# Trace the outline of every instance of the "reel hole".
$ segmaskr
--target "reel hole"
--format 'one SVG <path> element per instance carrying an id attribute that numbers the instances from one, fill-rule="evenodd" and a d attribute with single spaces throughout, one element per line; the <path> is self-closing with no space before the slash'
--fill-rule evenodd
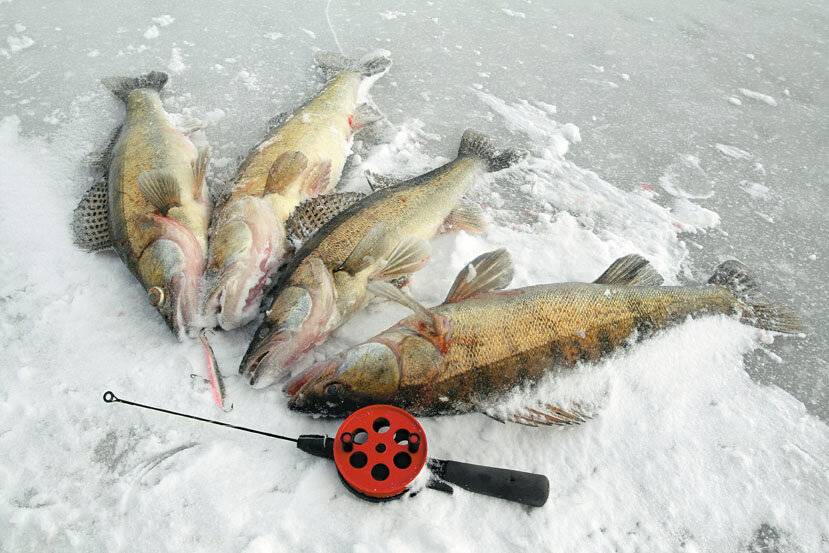
<path id="1" fill-rule="evenodd" d="M 394 456 L 393 460 L 394 464 L 397 468 L 402 469 L 408 468 L 411 465 L 412 459 L 408 452 L 399 452 Z"/>
<path id="2" fill-rule="evenodd" d="M 356 444 L 362 444 L 366 442 L 368 438 L 368 434 L 367 431 L 359 427 L 353 434 L 353 442 Z"/>
<path id="3" fill-rule="evenodd" d="M 390 473 L 389 468 L 384 464 L 377 464 L 372 467 L 371 471 L 371 475 L 374 480 L 383 481 L 387 479 Z"/>
<path id="4" fill-rule="evenodd" d="M 379 433 L 383 433 L 387 432 L 390 428 L 389 420 L 383 417 L 378 417 L 373 423 L 372 427 L 375 432 Z"/>
<path id="5" fill-rule="evenodd" d="M 410 433 L 408 430 L 401 428 L 395 432 L 394 437 L 394 442 L 400 445 L 407 445 Z"/>
<path id="6" fill-rule="evenodd" d="M 349 460 L 350 465 L 355 468 L 362 468 L 366 466 L 368 459 L 366 454 L 362 452 L 356 452 L 350 455 Z"/>

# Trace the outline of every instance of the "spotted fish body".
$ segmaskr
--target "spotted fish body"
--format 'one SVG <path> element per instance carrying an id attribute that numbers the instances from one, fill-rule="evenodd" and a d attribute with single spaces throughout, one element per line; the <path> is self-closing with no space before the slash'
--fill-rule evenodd
<path id="1" fill-rule="evenodd" d="M 515 150 L 497 151 L 490 138 L 474 131 L 467 131 L 462 138 L 458 158 L 424 175 L 375 192 L 359 201 L 328 222 L 301 247 L 286 267 L 275 287 L 275 299 L 256 333 L 239 370 L 250 378 L 252 385 L 267 385 L 285 374 L 300 355 L 326 338 L 365 303 L 368 281 L 397 278 L 418 270 L 428 257 L 413 244 L 432 238 L 455 210 L 467 189 L 485 172 L 504 168 L 518 161 L 522 155 Z M 397 257 L 406 261 L 397 264 Z"/>
<path id="2" fill-rule="evenodd" d="M 103 160 L 105 175 L 87 194 L 75 212 L 76 241 L 87 250 L 112 246 L 148 292 L 151 301 L 164 317 L 171 329 L 179 338 L 200 329 L 200 294 L 207 253 L 207 232 L 212 207 L 205 183 L 206 150 L 198 151 L 195 145 L 173 125 L 163 107 L 159 93 L 167 80 L 167 74 L 155 72 L 136 78 L 116 78 L 103 81 L 126 104 L 126 117 Z"/>
<path id="3" fill-rule="evenodd" d="M 387 288 L 385 294 L 413 308 L 416 312 L 386 331 L 328 361 L 317 364 L 294 378 L 286 387 L 292 408 L 316 413 L 343 414 L 370 403 L 391 403 L 419 415 L 436 415 L 487 410 L 514 387 L 534 383 L 549 371 L 573 366 L 581 361 L 594 361 L 691 316 L 706 314 L 738 315 L 744 321 L 766 329 L 791 333 L 800 331 L 796 318 L 785 309 L 760 302 L 744 294 L 739 285 L 754 283 L 741 266 L 729 261 L 719 267 L 707 286 L 660 287 L 661 279 L 639 255 L 622 257 L 594 283 L 567 283 L 542 285 L 503 291 L 512 276 L 505 249 L 476 258 L 458 277 L 445 303 L 429 310 Z M 545 410 L 532 409 L 509 419 L 532 424 L 555 424 L 575 422 L 577 417 L 549 405 Z"/>
<path id="4" fill-rule="evenodd" d="M 386 71 L 391 62 L 385 53 L 360 64 L 343 59 L 319 61 L 333 75 L 321 92 L 290 116 L 276 123 L 263 142 L 254 148 L 239 168 L 229 193 L 217 210 L 212 230 L 208 277 L 212 287 L 204 312 L 222 327 L 228 329 L 244 325 L 257 315 L 264 288 L 286 254 L 286 220 L 301 201 L 332 191 L 340 178 L 355 130 L 362 123 L 359 119 L 361 97 L 373 81 Z"/>

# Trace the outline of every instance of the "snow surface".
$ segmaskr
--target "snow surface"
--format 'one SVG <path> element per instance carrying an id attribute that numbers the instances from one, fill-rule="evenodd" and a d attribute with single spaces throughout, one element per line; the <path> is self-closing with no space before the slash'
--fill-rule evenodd
<path id="1" fill-rule="evenodd" d="M 690 321 L 595 365 L 546 378 L 535 394 L 563 404 L 589 404 L 596 417 L 579 427 L 552 429 L 498 424 L 480 414 L 423 420 L 434 456 L 545 473 L 552 480 L 550 501 L 541 509 L 529 509 L 457 490 L 453 496 L 425 489 L 415 497 L 380 505 L 362 503 L 342 488 L 331 463 L 296 451 L 290 444 L 115 405 L 104 405 L 100 395 L 109 388 L 122 397 L 293 436 L 300 433 L 334 433 L 337 421 L 317 420 L 288 411 L 279 389 L 252 390 L 235 373 L 253 329 L 215 334 L 211 337 L 235 409 L 226 415 L 212 407 L 198 342 L 175 343 L 140 287 L 114 253 L 86 254 L 73 247 L 68 231 L 71 212 L 88 183 L 87 156 L 100 147 L 121 116 L 117 103 L 95 84 L 100 77 L 168 65 L 173 75 L 166 105 L 178 125 L 194 129 L 204 123 L 214 152 L 212 171 L 218 175 L 234 170 L 236 157 L 259 139 L 267 117 L 300 103 L 312 89 L 284 77 L 296 75 L 311 57 L 311 47 L 332 47 L 322 7 L 329 7 L 335 25 L 343 30 L 334 6 L 318 6 L 314 19 L 294 21 L 296 29 L 266 21 L 255 27 L 268 44 L 291 50 L 279 72 L 261 61 L 273 54 L 249 50 L 245 34 L 210 34 L 209 54 L 177 35 L 189 16 L 183 10 L 162 15 L 164 8 L 114 19 L 116 45 L 103 40 L 81 40 L 82 63 L 98 63 L 95 78 L 84 72 L 80 90 L 63 69 L 27 65 L 52 38 L 34 24 L 40 19 L 21 19 L 26 29 L 7 28 L 7 36 L 34 37 L 27 48 L 1 52 L 19 65 L 19 79 L 5 84 L 14 110 L 0 112 L 0 551 L 759 551 L 771 542 L 778 551 L 825 551 L 829 542 L 829 428 L 779 387 L 755 383 L 746 372 L 745 358 L 755 351 L 790 369 L 790 357 L 770 351 L 772 336 L 721 316 Z M 476 254 L 501 246 L 509 248 L 517 269 L 513 285 L 595 279 L 614 258 L 637 251 L 650 259 L 669 283 L 683 282 L 689 277 L 690 250 L 700 236 L 718 231 L 726 220 L 704 203 L 714 193 L 716 176 L 699 151 L 673 147 L 653 185 L 622 186 L 571 161 L 579 148 L 595 148 L 599 133 L 558 121 L 568 101 L 536 91 L 508 97 L 495 83 L 516 79 L 525 84 L 520 57 L 509 66 L 453 64 L 441 49 L 468 52 L 475 47 L 445 34 L 380 80 L 382 93 L 408 98 L 412 103 L 382 103 L 381 91 L 374 92 L 378 105 L 387 105 L 391 126 L 374 139 L 359 140 L 342 188 L 366 190 L 362 170 L 412 176 L 447 161 L 464 126 L 482 126 L 513 145 L 531 149 L 526 163 L 483 180 L 469 195 L 485 207 L 491 226 L 483 236 L 445 234 L 432 241 L 432 262 L 412 279 L 412 293 L 426 305 L 440 303 L 455 276 Z M 784 192 L 765 185 L 766 158 L 750 141 L 723 136 L 703 146 L 755 176 L 732 181 L 739 196 L 761 202 Z M 305 361 L 305 365 L 363 340 L 408 313 L 399 306 L 374 301 Z M 592 92 L 585 104 L 651 77 L 643 67 L 578 61 Z M 64 82 L 68 87 L 50 87 L 71 95 L 41 106 L 36 95 L 19 93 L 29 83 Z M 535 6 L 491 7 L 489 17 L 532 25 Z M 194 75 L 220 81 L 211 103 L 187 88 Z M 372 11 L 371 20 L 400 25 L 425 13 Z M 557 20 L 556 38 L 577 43 L 589 30 Z M 788 97 L 773 110 L 739 88 L 720 89 L 716 102 L 736 90 L 763 111 L 785 110 Z M 141 42 L 149 25 L 164 27 L 149 47 Z M 723 142 L 741 144 L 755 156 L 749 163 Z M 231 6 L 223 17 L 235 25 L 248 16 Z M 426 16 L 424 24 L 451 26 L 452 17 Z M 657 27 L 661 18 L 638 15 L 636 24 Z M 458 106 L 453 121 L 431 105 Z M 440 89 L 436 75 L 453 72 L 449 87 Z M 814 265 L 825 256 L 813 253 L 803 257 Z M 194 14 L 201 33 L 210 22 Z M 228 48 L 227 36 L 245 47 Z M 527 401 L 518 393 L 505 403 Z M 732 101 L 728 110 L 748 109 Z M 424 75 L 406 82 L 399 75 Z"/>

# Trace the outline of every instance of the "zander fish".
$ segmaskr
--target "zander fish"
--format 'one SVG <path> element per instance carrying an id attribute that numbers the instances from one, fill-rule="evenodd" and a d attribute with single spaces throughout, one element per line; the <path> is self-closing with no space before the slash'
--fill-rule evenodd
<path id="1" fill-rule="evenodd" d="M 491 137 L 467 129 L 463 136 L 456 159 L 424 175 L 381 189 L 358 201 L 329 221 L 299 249 L 277 281 L 274 300 L 256 333 L 240 366 L 240 371 L 256 386 L 265 386 L 287 374 L 300 355 L 325 339 L 365 303 L 367 282 L 392 280 L 418 271 L 428 259 L 424 241 L 433 237 L 445 222 L 456 228 L 478 230 L 482 226 L 481 215 L 477 207 L 459 204 L 464 193 L 485 172 L 506 168 L 522 158 L 523 152 L 511 149 L 497 150 Z M 319 197 L 321 203 L 329 200 L 325 197 Z"/>
<path id="2" fill-rule="evenodd" d="M 512 264 L 505 249 L 480 255 L 459 273 L 444 303 L 428 310 L 401 291 L 383 283 L 373 284 L 371 289 L 412 309 L 416 312 L 370 340 L 302 372 L 286 384 L 290 408 L 307 412 L 341 416 L 367 404 L 381 403 L 399 406 L 417 415 L 440 415 L 475 411 L 486 412 L 516 386 L 536 383 L 544 374 L 559 367 L 570 367 L 581 361 L 595 361 L 625 345 L 698 314 L 734 314 L 744 322 L 757 327 L 783 333 L 800 333 L 800 322 L 788 309 L 763 302 L 756 294 L 757 284 L 741 263 L 729 260 L 718 267 L 705 286 L 660 286 L 662 279 L 643 258 L 634 254 L 619 259 L 593 283 L 560 283 L 502 291 L 512 280 Z M 572 424 L 584 421 L 582 415 L 548 404 L 511 411 L 501 418 L 530 425 Z"/>
<path id="3" fill-rule="evenodd" d="M 211 284 L 204 313 L 224 329 L 232 329 L 248 323 L 258 315 L 263 291 L 285 256 L 287 246 L 285 224 L 289 216 L 301 201 L 330 191 L 338 182 L 350 150 L 353 135 L 356 130 L 380 118 L 379 114 L 365 103 L 365 96 L 372 83 L 386 72 L 391 63 L 388 52 L 380 51 L 358 62 L 330 53 L 317 54 L 316 61 L 330 78 L 322 91 L 292 114 L 278 116 L 272 123 L 266 138 L 251 151 L 238 170 L 229 194 L 217 208 L 212 227 L 207 279 Z"/>
<path id="4" fill-rule="evenodd" d="M 151 303 L 159 311 L 174 334 L 180 339 L 186 334 L 195 334 L 201 327 L 201 294 L 207 251 L 207 234 L 212 205 L 204 179 L 208 156 L 206 148 L 200 150 L 173 125 L 163 107 L 159 93 L 169 77 L 163 72 L 152 72 L 136 78 L 113 78 L 102 81 L 126 106 L 126 117 L 101 159 L 102 175 L 84 196 L 74 213 L 73 226 L 76 243 L 84 249 L 91 251 L 112 247 L 146 289 Z"/>

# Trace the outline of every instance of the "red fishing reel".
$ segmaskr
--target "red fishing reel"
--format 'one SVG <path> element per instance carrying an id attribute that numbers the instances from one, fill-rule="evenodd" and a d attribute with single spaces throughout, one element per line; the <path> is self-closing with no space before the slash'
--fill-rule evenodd
<path id="1" fill-rule="evenodd" d="M 396 498 L 406 493 L 425 465 L 431 472 L 426 487 L 453 494 L 451 483 L 469 491 L 535 507 L 543 506 L 549 496 L 549 481 L 544 475 L 427 457 L 427 444 L 424 430 L 414 416 L 400 408 L 388 405 L 373 405 L 358 410 L 344 420 L 334 438 L 315 434 L 303 434 L 296 438 L 244 427 L 122 399 L 108 390 L 103 396 L 105 403 L 120 403 L 278 439 L 294 442 L 300 450 L 321 457 L 333 459 L 341 479 L 348 489 L 362 499 L 378 502 Z"/>
<path id="2" fill-rule="evenodd" d="M 383 501 L 395 498 L 406 492 L 410 484 L 418 475 L 427 462 L 427 444 L 424 430 L 414 416 L 399 408 L 387 405 L 374 405 L 358 410 L 345 419 L 338 429 L 333 445 L 334 462 L 341 478 L 348 488 L 362 498 L 377 501 Z"/>

